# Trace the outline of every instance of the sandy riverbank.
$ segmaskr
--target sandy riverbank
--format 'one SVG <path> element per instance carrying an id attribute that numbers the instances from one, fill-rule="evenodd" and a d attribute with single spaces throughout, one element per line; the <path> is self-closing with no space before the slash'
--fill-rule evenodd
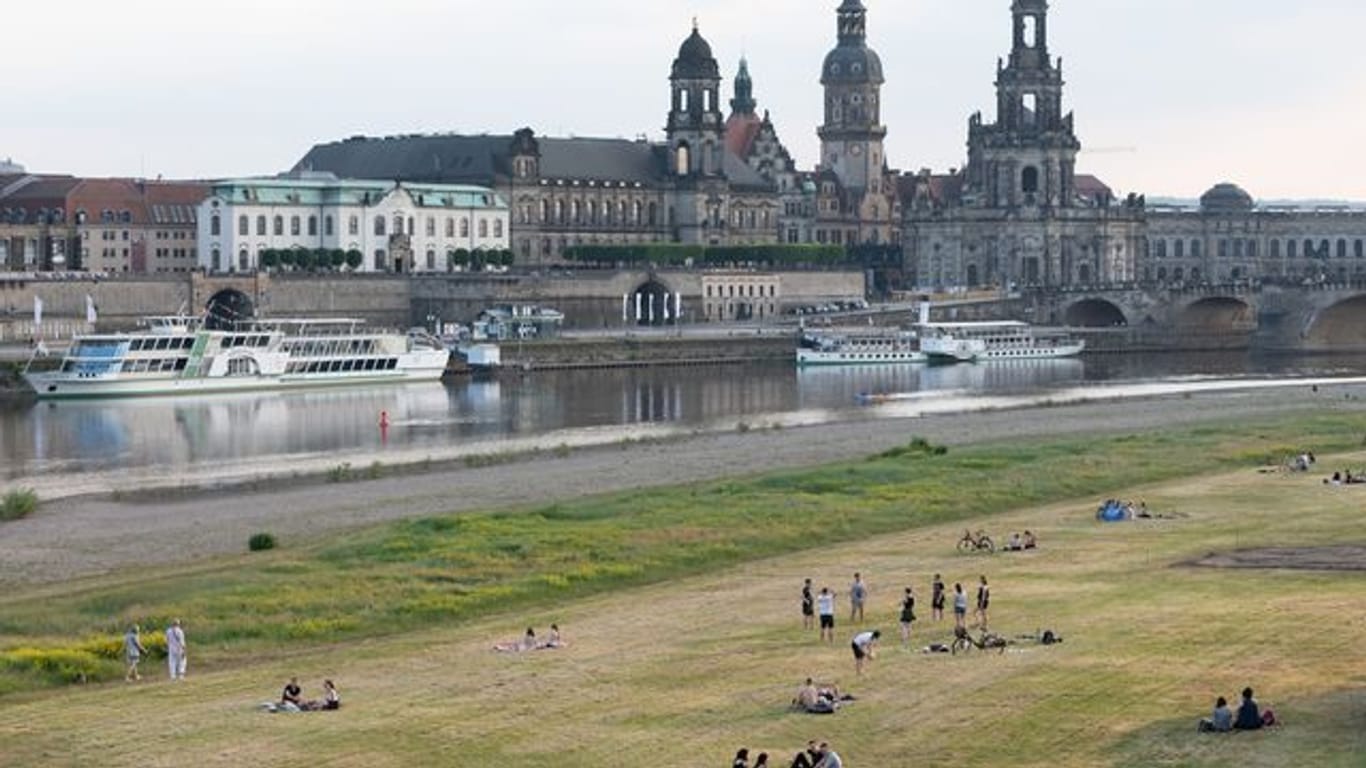
<path id="1" fill-rule="evenodd" d="M 1084 433 L 1123 433 L 1206 420 L 1240 420 L 1321 408 L 1366 409 L 1366 383 L 1320 384 L 1314 393 L 1308 383 L 1294 387 L 1204 391 L 1198 387 L 1184 393 L 1024 408 L 1007 399 L 988 403 L 996 410 L 877 419 L 854 412 L 835 422 L 797 414 L 776 428 L 726 429 L 702 433 L 681 428 L 647 427 L 639 432 L 651 442 L 601 444 L 590 431 L 500 446 L 507 451 L 551 449 L 519 460 L 480 467 L 467 467 L 456 448 L 448 455 L 383 455 L 387 464 L 432 462 L 429 472 L 410 471 L 374 480 L 332 483 L 321 478 L 341 460 L 335 456 L 303 457 L 273 471 L 277 481 L 253 492 L 239 485 L 260 475 L 260 468 L 222 468 L 174 478 L 134 472 L 34 479 L 42 499 L 50 499 L 29 519 L 0 524 L 0 585 L 51 583 L 139 565 L 170 565 L 243 550 L 248 535 L 268 529 L 286 543 L 384 521 L 444 513 L 541 503 L 584 495 L 814 465 L 864 456 L 902 444 L 915 435 L 948 445 Z M 225 485 L 220 490 L 115 498 L 109 492 L 185 486 Z M 367 457 L 346 457 L 362 470 Z M 281 483 L 295 473 L 313 478 Z"/>

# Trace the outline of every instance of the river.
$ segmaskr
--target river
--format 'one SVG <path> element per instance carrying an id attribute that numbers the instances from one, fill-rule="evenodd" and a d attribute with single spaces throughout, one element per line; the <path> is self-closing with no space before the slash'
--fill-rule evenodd
<path id="1" fill-rule="evenodd" d="M 1098 392 L 1122 383 L 1175 384 L 1197 380 L 1271 380 L 1351 377 L 1366 374 L 1366 361 L 1360 357 L 1253 357 L 1240 353 L 1093 356 L 1055 361 L 1007 361 L 955 366 L 865 366 L 798 370 L 788 363 L 710 367 L 548 371 L 429 384 L 354 389 L 169 398 L 0 404 L 0 477 L 10 479 L 57 473 L 161 467 L 168 472 L 237 461 L 286 462 L 292 457 L 430 449 L 480 442 L 496 450 L 501 440 L 547 436 L 570 430 L 602 430 L 605 440 L 651 423 L 703 428 L 722 422 L 755 424 L 803 411 L 865 417 L 869 409 L 858 402 L 861 393 L 936 400 L 940 411 L 971 407 L 974 398 L 1024 394 L 1046 399 L 1049 392 L 1094 387 Z M 380 430 L 381 413 L 387 414 L 388 429 Z"/>

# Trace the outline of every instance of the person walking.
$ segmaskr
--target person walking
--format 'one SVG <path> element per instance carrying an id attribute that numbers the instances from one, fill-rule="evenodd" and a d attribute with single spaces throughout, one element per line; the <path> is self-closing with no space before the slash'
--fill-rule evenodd
<path id="1" fill-rule="evenodd" d="M 866 661 L 874 657 L 876 643 L 880 638 L 880 630 L 873 630 L 859 633 L 852 639 L 851 646 L 856 665 L 856 674 L 861 676 Z"/>
<path id="2" fill-rule="evenodd" d="M 180 619 L 175 619 L 165 631 L 169 671 L 171 680 L 183 680 L 186 672 L 186 640 Z"/>
<path id="3" fill-rule="evenodd" d="M 814 608 L 814 599 L 812 589 L 812 582 L 810 578 L 805 578 L 801 594 L 801 609 L 803 620 L 803 628 L 806 630 L 813 628 L 815 611 Z"/>
<path id="4" fill-rule="evenodd" d="M 979 626 L 984 631 L 988 629 L 988 611 L 990 600 L 990 588 L 986 577 L 982 574 L 976 596 L 976 605 L 974 613 L 979 619 Z"/>
<path id="5" fill-rule="evenodd" d="M 916 618 L 914 611 L 915 599 L 912 588 L 908 586 L 901 602 L 900 613 L 901 637 L 903 644 L 903 648 L 909 648 L 912 625 Z"/>
<path id="6" fill-rule="evenodd" d="M 822 587 L 817 599 L 817 606 L 819 617 L 820 639 L 827 642 L 834 643 L 834 594 L 829 591 L 828 587 Z"/>
<path id="7" fill-rule="evenodd" d="M 130 682 L 140 680 L 138 666 L 142 655 L 147 651 L 140 641 L 140 627 L 134 623 L 124 637 L 124 655 L 127 667 L 125 680 Z"/>
<path id="8" fill-rule="evenodd" d="M 859 572 L 854 573 L 854 580 L 851 586 L 850 598 L 851 602 L 851 612 L 850 619 L 851 623 L 856 621 L 862 624 L 864 617 L 864 605 L 867 595 L 867 590 L 866 586 L 862 580 Z"/>
<path id="9" fill-rule="evenodd" d="M 954 607 L 955 625 L 956 629 L 965 629 L 965 619 L 967 611 L 967 597 L 960 582 L 955 584 Z"/>

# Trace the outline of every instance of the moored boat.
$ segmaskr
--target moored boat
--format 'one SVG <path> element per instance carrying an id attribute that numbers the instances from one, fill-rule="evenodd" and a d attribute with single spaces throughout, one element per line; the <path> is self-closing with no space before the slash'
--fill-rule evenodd
<path id="1" fill-rule="evenodd" d="M 439 340 L 418 329 L 404 333 L 367 329 L 361 319 L 261 319 L 238 322 L 229 329 L 209 329 L 201 318 L 181 316 L 144 317 L 142 330 L 130 333 L 89 334 L 75 337 L 58 368 L 46 371 L 34 370 L 32 359 L 23 376 L 41 399 L 170 395 L 438 380 L 445 371 L 450 353 Z"/>
<path id="2" fill-rule="evenodd" d="M 796 355 L 798 366 L 835 365 L 861 365 L 925 363 L 927 358 L 920 348 L 918 335 L 914 332 L 891 328 L 839 329 L 827 331 L 805 331 L 800 338 Z"/>
<path id="3" fill-rule="evenodd" d="M 997 322 L 929 323 L 920 326 L 921 348 L 931 360 L 951 362 L 1064 358 L 1079 355 L 1086 344 L 1062 329 L 1038 329 L 1026 323 L 1015 321 Z"/>

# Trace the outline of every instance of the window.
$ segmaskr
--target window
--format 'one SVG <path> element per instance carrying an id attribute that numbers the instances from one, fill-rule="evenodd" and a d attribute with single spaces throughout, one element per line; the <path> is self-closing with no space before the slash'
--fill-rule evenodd
<path id="1" fill-rule="evenodd" d="M 1273 239 L 1270 243 L 1270 251 L 1272 259 L 1281 259 L 1281 241 L 1278 239 Z"/>
<path id="2" fill-rule="evenodd" d="M 256 225 L 257 236 L 265 236 L 268 230 L 267 217 L 263 215 L 258 215 Z"/>
<path id="3" fill-rule="evenodd" d="M 211 236 L 221 236 L 221 219 L 219 215 L 215 213 L 215 214 L 211 216 L 210 225 L 210 232 Z"/>
<path id="4" fill-rule="evenodd" d="M 1366 258 L 1366 252 L 1364 249 L 1363 240 L 1357 239 L 1354 244 L 1354 256 L 1358 259 Z"/>
<path id="5" fill-rule="evenodd" d="M 404 226 L 404 217 L 400 214 L 395 214 L 393 221 L 393 233 L 395 236 L 399 236 L 403 235 L 405 231 Z"/>
<path id="6" fill-rule="evenodd" d="M 447 217 L 445 221 L 445 236 L 452 239 L 455 235 L 455 223 L 453 218 Z"/>
<path id="7" fill-rule="evenodd" d="M 1021 121 L 1024 126 L 1032 126 L 1036 125 L 1037 97 L 1034 93 L 1026 93 L 1021 98 Z"/>
<path id="8" fill-rule="evenodd" d="M 1167 256 L 1167 242 L 1164 240 L 1158 240 L 1156 244 L 1156 258 L 1161 259 L 1165 259 Z"/>
<path id="9" fill-rule="evenodd" d="M 1227 239 L 1220 239 L 1218 242 L 1218 256 L 1221 258 L 1227 258 L 1229 255 L 1229 245 Z"/>
<path id="10" fill-rule="evenodd" d="M 359 216 L 351 215 L 348 220 L 348 235 L 355 236 L 359 235 L 360 226 L 359 224 Z"/>
<path id="11" fill-rule="evenodd" d="M 425 230 L 428 237 L 435 237 L 436 233 L 436 217 L 428 216 L 426 220 Z"/>
<path id="12" fill-rule="evenodd" d="M 387 235 L 387 225 L 386 220 L 381 214 L 374 217 L 374 235 L 378 237 L 382 237 Z M 382 251 L 377 251 L 377 259 L 379 254 L 382 254 Z"/>
<path id="13" fill-rule="evenodd" d="M 676 171 L 677 175 L 684 176 L 688 175 L 691 166 L 690 161 L 690 149 L 687 143 L 680 143 L 676 151 Z"/>
<path id="14" fill-rule="evenodd" d="M 324 227 L 324 235 L 331 238 L 334 234 L 334 220 L 331 214 L 325 216 L 323 221 Z"/>
<path id="15" fill-rule="evenodd" d="M 273 220 L 273 231 L 275 236 L 283 236 L 284 232 L 284 220 L 282 216 L 276 215 Z"/>
<path id="16" fill-rule="evenodd" d="M 479 238 L 483 239 L 488 237 L 488 221 L 485 219 L 480 219 L 478 223 Z"/>
<path id="17" fill-rule="evenodd" d="M 1336 246 L 1337 258 L 1341 259 L 1347 257 L 1347 250 L 1348 248 L 1346 239 L 1339 239 Z"/>
<path id="18" fill-rule="evenodd" d="M 385 249 L 377 249 L 374 253 L 374 269 L 377 271 L 383 271 L 385 262 Z M 378 220 L 383 221 L 382 216 Z"/>
<path id="19" fill-rule="evenodd" d="M 1192 258 L 1198 259 L 1202 257 L 1202 241 L 1198 240 L 1192 240 L 1190 249 Z M 1180 279 L 1179 274 L 1176 279 Z"/>
<path id="20" fill-rule="evenodd" d="M 650 202 L 648 207 L 647 224 L 652 227 L 656 226 L 658 217 L 657 204 L 653 202 Z"/>
<path id="21" fill-rule="evenodd" d="M 1185 254 L 1185 240 L 1177 239 L 1174 243 L 1174 257 L 1178 259 L 1184 258 Z"/>
<path id="22" fill-rule="evenodd" d="M 1288 259 L 1294 259 L 1297 255 L 1297 241 L 1292 239 L 1286 241 L 1286 254 Z"/>
<path id="23" fill-rule="evenodd" d="M 549 222 L 551 219 L 551 215 L 550 200 L 541 200 L 541 222 Z"/>
<path id="24" fill-rule="evenodd" d="M 301 233 L 301 222 L 300 217 L 296 215 L 291 217 L 290 224 L 290 236 L 298 237 Z M 317 228 L 314 225 L 314 230 Z"/>
<path id="25" fill-rule="evenodd" d="M 460 237 L 467 238 L 470 236 L 470 222 L 468 218 L 462 218 L 460 221 Z"/>
<path id="26" fill-rule="evenodd" d="M 436 267 L 436 255 L 435 250 L 429 248 L 426 252 L 426 266 L 429 271 L 434 271 Z"/>
<path id="27" fill-rule="evenodd" d="M 494 224 L 494 237 L 499 238 L 503 237 L 503 223 L 501 219 L 495 219 Z"/>
<path id="28" fill-rule="evenodd" d="M 318 233 L 318 221 L 316 215 L 309 215 L 307 223 L 307 234 L 311 237 L 316 237 Z"/>
<path id="29" fill-rule="evenodd" d="M 250 233 L 250 228 L 249 217 L 246 215 L 240 215 L 238 219 L 238 232 L 239 236 L 248 236 Z"/>

